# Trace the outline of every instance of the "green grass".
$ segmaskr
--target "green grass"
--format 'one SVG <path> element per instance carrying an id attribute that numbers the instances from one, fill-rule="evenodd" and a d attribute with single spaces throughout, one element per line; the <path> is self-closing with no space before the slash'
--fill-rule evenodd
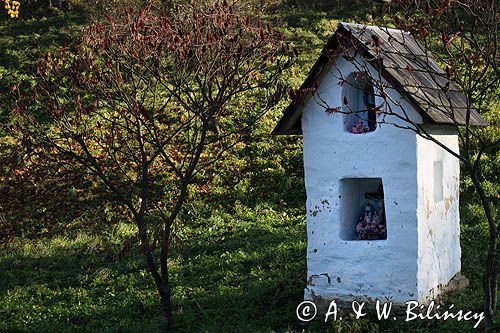
<path id="1" fill-rule="evenodd" d="M 184 239 L 177 244 L 170 263 L 174 302 L 176 306 L 176 327 L 181 331 L 215 331 L 222 328 L 226 331 L 262 331 L 281 328 L 283 323 L 294 323 L 294 308 L 301 297 L 305 272 L 305 221 L 302 210 L 293 206 L 287 208 L 283 198 L 286 190 L 300 193 L 291 203 L 303 202 L 304 197 L 298 177 L 293 178 L 295 171 L 283 169 L 267 176 L 259 173 L 269 172 L 268 161 L 256 157 L 254 167 L 255 175 L 235 184 L 234 189 L 213 197 L 210 207 L 200 201 L 191 202 L 185 215 L 187 227 L 182 235 Z M 0 259 L 0 331 L 24 330 L 41 331 L 72 331 L 78 328 L 84 331 L 156 331 L 162 323 L 162 317 L 157 307 L 156 291 L 140 257 L 133 250 L 120 259 L 114 259 L 121 240 L 133 234 L 134 226 L 124 221 L 113 223 L 95 218 L 104 227 L 98 235 L 93 225 L 79 231 L 59 231 L 59 235 L 37 234 L 16 240 L 3 249 Z M 261 191 L 272 178 L 282 187 L 265 196 Z M 301 154 L 298 150 L 290 155 L 296 159 Z M 285 184 L 288 177 L 292 178 L 293 184 Z M 98 204 L 93 209 L 101 210 Z M 280 200 L 284 207 L 279 209 Z"/>
<path id="2" fill-rule="evenodd" d="M 470 332 L 472 325 L 450 321 L 421 321 L 409 323 L 346 319 L 338 323 L 316 320 L 308 324 L 300 323 L 295 316 L 295 308 L 302 301 L 306 275 L 306 247 L 305 196 L 300 137 L 268 137 L 280 114 L 278 110 L 263 121 L 254 138 L 219 165 L 220 172 L 212 179 L 207 197 L 192 194 L 182 213 L 182 227 L 178 230 L 170 261 L 176 332 Z M 156 289 L 136 246 L 121 256 L 117 256 L 125 240 L 136 231 L 123 208 L 115 203 L 99 184 L 76 174 L 64 171 L 48 163 L 15 172 L 8 157 L 17 150 L 12 140 L 5 136 L 0 139 L 0 332 L 158 332 L 163 324 Z M 26 77 L 36 55 L 62 43 L 87 21 L 84 11 L 71 11 L 66 13 L 14 22 L 5 19 L 0 21 L 0 87 L 3 93 Z M 300 59 L 289 75 L 292 86 L 298 86 L 339 21 L 370 22 L 372 9 L 351 3 L 336 6 L 320 0 L 316 6 L 305 6 L 301 1 L 282 1 L 265 14 L 269 19 L 279 14 L 284 17 L 286 33 L 300 52 Z M 468 180 L 464 179 L 461 212 L 465 223 L 462 227 L 463 272 L 472 282 L 467 290 L 451 295 L 445 302 L 467 310 L 480 311 L 482 304 L 481 276 L 487 233 L 476 198 L 471 194 Z M 9 122 L 9 94 L 1 94 L 0 102 L 0 123 Z"/>
<path id="3" fill-rule="evenodd" d="M 224 164 L 220 175 L 213 182 L 209 200 L 193 197 L 183 213 L 184 227 L 170 259 L 176 332 L 310 332 L 343 330 L 348 332 L 383 331 L 449 332 L 470 331 L 471 325 L 455 322 L 420 321 L 409 324 L 350 319 L 337 323 L 316 321 L 304 326 L 295 317 L 295 307 L 302 301 L 306 272 L 306 232 L 304 204 L 305 198 L 301 165 L 301 145 L 293 138 L 263 138 L 247 144 L 239 153 Z M 81 201 L 75 208 L 73 201 L 81 199 L 66 194 L 80 191 L 73 185 L 49 193 L 52 202 L 58 203 L 45 212 L 51 216 L 60 214 L 66 218 L 53 221 L 52 230 L 41 232 L 28 228 L 24 237 L 18 237 L 2 249 L 0 257 L 0 331 L 67 332 L 154 332 L 160 329 L 163 321 L 157 302 L 159 297 L 136 247 L 117 260 L 121 242 L 134 233 L 135 227 L 124 218 L 112 214 L 106 200 Z M 481 310 L 481 264 L 486 250 L 484 225 L 463 225 L 463 272 L 472 282 L 468 290 L 453 295 L 446 301 L 466 310 Z M 31 207 L 41 207 L 47 196 L 30 199 Z M 54 185 L 50 182 L 41 182 L 38 192 L 43 193 Z M 95 223 L 81 223 L 84 218 L 90 219 Z M 37 215 L 36 209 L 31 208 L 29 214 Z"/>
<path id="4" fill-rule="evenodd" d="M 10 19 L 2 12 L 0 16 L 0 102 L 0 125 L 10 121 L 9 113 L 13 96 L 9 93 L 12 86 L 21 84 L 21 82 L 25 82 L 26 87 L 29 85 L 29 74 L 33 69 L 35 60 L 41 55 L 48 51 L 52 50 L 56 47 L 65 43 L 69 43 L 75 34 L 87 20 L 86 16 L 81 13 L 74 12 L 62 13 L 59 15 L 27 19 L 20 21 Z"/>

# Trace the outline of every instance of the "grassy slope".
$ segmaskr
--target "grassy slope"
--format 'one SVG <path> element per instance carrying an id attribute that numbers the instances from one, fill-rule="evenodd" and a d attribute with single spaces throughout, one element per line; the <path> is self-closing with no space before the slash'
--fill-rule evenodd
<path id="1" fill-rule="evenodd" d="M 221 171 L 210 186 L 208 198 L 193 197 L 182 215 L 186 226 L 179 234 L 171 263 L 177 331 L 239 332 L 326 331 L 390 331 L 443 332 L 470 331 L 470 326 L 450 322 L 433 322 L 423 321 L 409 325 L 349 320 L 338 323 L 301 325 L 295 318 L 295 307 L 302 299 L 306 273 L 305 196 L 303 184 L 300 138 L 270 138 L 267 134 L 279 116 L 278 111 L 263 123 L 258 136 L 221 165 Z M 134 228 L 113 204 L 105 203 L 109 199 L 99 186 L 71 174 L 62 174 L 48 165 L 8 178 L 3 167 L 0 190 L 0 235 L 12 240 L 0 251 L 0 331 L 13 332 L 18 331 L 57 332 L 72 331 L 130 331 L 155 332 L 162 325 L 162 317 L 157 307 L 157 296 L 153 283 L 140 258 L 132 250 L 119 259 L 115 257 L 123 240 L 134 234 Z M 76 30 L 85 18 L 71 13 L 64 15 L 15 23 L 1 20 L 0 72 L 3 89 L 24 75 L 24 66 L 29 64 L 37 46 L 46 47 L 63 40 L 68 32 Z M 319 52 L 327 36 L 331 34 L 338 20 L 367 21 L 366 8 L 351 7 L 336 11 L 320 11 L 283 9 L 281 13 L 288 24 L 287 32 L 301 53 L 300 64 L 292 70 L 293 85 L 298 85 Z M 485 230 L 480 224 L 463 226 L 463 272 L 473 281 L 470 289 L 452 296 L 448 301 L 458 308 L 477 310 L 481 307 L 480 272 Z M 1 154 L 6 152 L 5 142 Z M 470 217 L 476 213 L 467 211 Z"/>

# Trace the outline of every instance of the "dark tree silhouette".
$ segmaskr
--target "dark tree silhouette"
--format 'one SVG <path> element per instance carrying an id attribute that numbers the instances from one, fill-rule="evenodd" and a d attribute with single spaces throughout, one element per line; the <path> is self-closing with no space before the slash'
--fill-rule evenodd
<path id="1" fill-rule="evenodd" d="M 161 9 L 150 4 L 138 11 L 128 9 L 122 14 L 84 29 L 78 45 L 61 48 L 57 54 L 48 54 L 38 62 L 33 88 L 29 96 L 20 96 L 16 110 L 19 129 L 24 136 L 23 142 L 30 151 L 56 161 L 65 168 L 81 169 L 98 178 L 128 209 L 137 226 L 140 249 L 158 290 L 168 331 L 172 322 L 171 290 L 168 271 L 168 259 L 174 225 L 183 227 L 177 216 L 188 196 L 188 189 L 199 173 L 210 168 L 250 131 L 252 125 L 280 100 L 285 88 L 280 83 L 281 72 L 291 65 L 295 57 L 283 40 L 283 35 L 269 24 L 253 20 L 236 12 L 236 8 L 225 1 L 188 3 Z M 246 99 L 245 108 L 239 101 Z"/>

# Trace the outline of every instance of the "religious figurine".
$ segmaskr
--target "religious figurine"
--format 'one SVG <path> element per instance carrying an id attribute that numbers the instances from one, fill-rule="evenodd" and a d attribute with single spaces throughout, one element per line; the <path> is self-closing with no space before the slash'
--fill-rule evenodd
<path id="1" fill-rule="evenodd" d="M 365 133 L 364 123 L 361 121 L 358 121 L 354 122 L 351 129 L 351 133 L 358 134 Z"/>
<path id="2" fill-rule="evenodd" d="M 364 209 L 364 218 L 368 217 L 369 219 L 369 221 L 371 221 L 375 213 L 375 209 L 373 205 L 372 205 L 368 202 L 367 202 L 363 205 Z"/>
<path id="3" fill-rule="evenodd" d="M 358 239 L 386 239 L 386 227 L 383 221 L 382 210 L 379 213 L 372 204 L 367 201 L 362 207 L 360 216 L 358 222 L 355 227 L 356 231 L 358 234 Z"/>

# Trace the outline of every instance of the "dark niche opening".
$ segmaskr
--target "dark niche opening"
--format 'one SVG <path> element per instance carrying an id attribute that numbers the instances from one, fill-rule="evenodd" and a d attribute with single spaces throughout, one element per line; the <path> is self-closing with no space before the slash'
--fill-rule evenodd
<path id="1" fill-rule="evenodd" d="M 377 127 L 377 114 L 375 110 L 375 95 L 373 85 L 369 79 L 368 74 L 356 72 L 348 76 L 344 84 L 342 92 L 343 99 L 344 123 L 344 127 L 345 131 L 355 134 L 361 134 L 375 131 Z"/>
<path id="2" fill-rule="evenodd" d="M 387 226 L 384 203 L 384 192 L 381 178 L 346 178 L 341 180 L 341 189 L 342 193 L 341 198 L 341 225 L 340 238 L 343 240 L 383 240 L 387 239 Z"/>

